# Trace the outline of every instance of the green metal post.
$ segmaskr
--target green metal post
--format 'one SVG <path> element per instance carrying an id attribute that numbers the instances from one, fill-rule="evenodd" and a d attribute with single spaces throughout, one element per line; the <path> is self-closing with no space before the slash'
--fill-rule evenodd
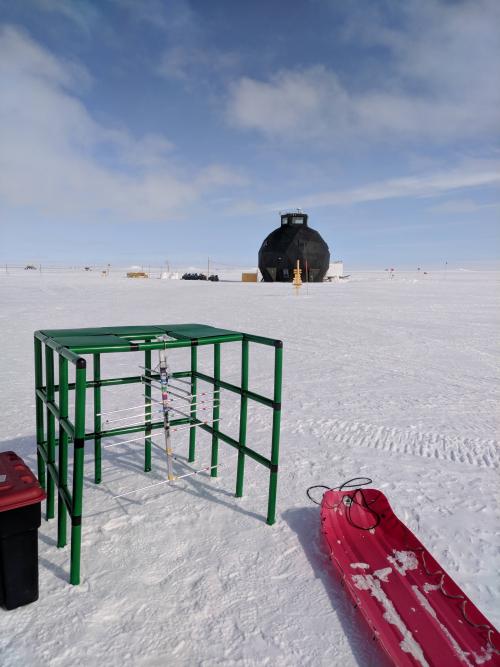
<path id="1" fill-rule="evenodd" d="M 242 448 L 246 446 L 247 424 L 248 397 L 244 394 L 248 390 L 249 372 L 249 341 L 244 339 L 242 342 L 241 380 L 241 386 L 242 392 L 240 402 L 239 448 L 237 467 L 236 497 L 242 497 L 243 493 L 244 472 L 245 464 L 245 454 Z"/>
<path id="2" fill-rule="evenodd" d="M 80 584 L 81 529 L 83 501 L 84 457 L 85 427 L 86 364 L 84 359 L 79 359 L 76 365 L 75 400 L 75 435 L 74 444 L 72 508 L 71 551 L 70 584 Z"/>
<path id="3" fill-rule="evenodd" d="M 45 462 L 38 448 L 41 447 L 44 440 L 44 419 L 43 402 L 36 391 L 35 392 L 36 418 L 37 463 L 38 477 L 41 486 L 45 489 L 46 485 Z M 42 343 L 38 338 L 34 338 L 35 369 L 35 389 L 36 390 L 41 390 L 43 386 L 43 372 L 42 349 Z"/>
<path id="4" fill-rule="evenodd" d="M 214 432 L 212 436 L 211 455 L 211 477 L 217 477 L 218 471 L 216 466 L 218 465 L 218 448 L 219 440 L 217 435 L 218 427 L 218 422 L 220 414 L 220 393 L 214 393 L 214 397 L 212 419 Z M 220 343 L 214 343 L 214 387 L 214 391 L 220 392 L 220 388 L 218 384 L 220 377 L 221 355 L 221 350 Z"/>
<path id="5" fill-rule="evenodd" d="M 271 470 L 270 475 L 267 522 L 270 526 L 275 523 L 278 472 L 280 432 L 281 412 L 282 384 L 282 363 L 283 353 L 281 340 L 279 341 L 275 348 L 274 381 L 274 402 L 272 428 Z"/>
<path id="6" fill-rule="evenodd" d="M 47 471 L 48 469 L 47 482 L 46 520 L 54 518 L 55 514 L 55 481 L 49 470 L 49 465 L 55 463 L 55 418 L 47 404 L 46 409 L 47 433 Z M 54 372 L 54 352 L 50 347 L 45 346 L 46 384 L 47 402 L 54 402 L 55 393 Z"/>
<path id="7" fill-rule="evenodd" d="M 144 383 L 145 395 L 145 422 L 150 425 L 152 421 L 151 412 L 151 405 L 152 387 L 148 382 Z M 146 473 L 152 470 L 152 447 L 150 438 L 145 438 L 145 456 L 144 469 Z M 144 354 L 145 364 L 145 373 L 146 377 L 151 377 L 151 369 L 152 357 L 151 350 L 146 350 Z M 151 426 L 147 426 L 145 430 L 146 435 L 151 435 Z"/>
<path id="8" fill-rule="evenodd" d="M 58 531 L 57 546 L 60 548 L 66 546 L 67 536 L 67 510 L 62 495 L 62 489 L 66 489 L 68 477 L 68 435 L 62 425 L 61 421 L 59 421 L 59 451 L 58 474 Z M 60 419 L 68 419 L 68 360 L 59 355 L 59 403 Z"/>
<path id="9" fill-rule="evenodd" d="M 101 430 L 101 387 L 100 383 L 101 377 L 101 373 L 100 354 L 93 354 L 93 371 L 94 387 L 93 391 L 94 399 L 94 434 L 100 434 Z M 102 479 L 102 458 L 101 439 L 100 435 L 96 435 L 94 442 L 94 482 L 98 485 Z"/>
<path id="10" fill-rule="evenodd" d="M 197 382 L 196 376 L 197 368 L 197 346 L 191 346 L 191 396 L 192 394 L 190 413 L 191 418 L 196 419 L 196 404 Z M 190 428 L 189 445 L 189 451 L 188 462 L 195 462 L 196 435 L 196 427 Z"/>

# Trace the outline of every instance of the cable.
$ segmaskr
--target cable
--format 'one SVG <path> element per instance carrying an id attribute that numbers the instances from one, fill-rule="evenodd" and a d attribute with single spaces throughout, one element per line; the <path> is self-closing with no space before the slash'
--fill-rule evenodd
<path id="1" fill-rule="evenodd" d="M 366 498 L 362 487 L 372 483 L 372 479 L 365 477 L 354 477 L 336 487 L 329 487 L 325 485 L 314 485 L 307 488 L 306 495 L 314 504 L 322 505 L 322 501 L 318 501 L 313 498 L 310 492 L 315 489 L 323 489 L 327 491 L 341 491 L 345 489 L 353 489 L 352 495 L 345 493 L 337 504 L 329 506 L 325 501 L 324 508 L 332 510 L 336 510 L 342 503 L 345 507 L 346 519 L 351 526 L 360 530 L 370 531 L 375 529 L 380 524 L 382 516 L 369 506 L 376 502 L 382 493 L 380 493 L 372 500 L 368 502 Z M 425 555 L 425 547 L 419 544 L 410 546 L 408 537 L 413 536 L 406 525 L 402 524 L 404 532 L 402 538 L 403 548 L 408 549 L 420 555 L 425 574 L 430 577 L 441 575 L 438 586 L 444 597 L 456 600 L 461 600 L 460 609 L 463 619 L 471 626 L 479 630 L 485 630 L 487 644 L 494 654 L 500 654 L 493 642 L 492 636 L 495 632 L 493 628 L 487 624 L 481 623 L 475 623 L 467 616 L 466 607 L 468 601 L 463 594 L 455 595 L 449 593 L 444 589 L 445 574 L 441 569 L 431 572 L 427 565 Z M 375 522 L 372 526 L 366 527 L 356 524 L 351 515 L 353 504 L 361 507 L 374 517 Z M 334 558 L 342 575 L 342 580 L 346 581 L 346 576 L 327 538 L 330 554 L 330 558 Z"/>
<path id="2" fill-rule="evenodd" d="M 310 491 L 314 489 L 321 488 L 325 489 L 328 491 L 341 491 L 344 489 L 355 489 L 362 486 L 365 486 L 372 483 L 373 479 L 366 477 L 355 477 L 343 482 L 340 486 L 334 487 L 329 487 L 325 485 L 314 485 L 309 487 L 306 491 L 307 496 L 314 504 L 321 505 L 321 501 L 317 501 L 310 495 Z"/>

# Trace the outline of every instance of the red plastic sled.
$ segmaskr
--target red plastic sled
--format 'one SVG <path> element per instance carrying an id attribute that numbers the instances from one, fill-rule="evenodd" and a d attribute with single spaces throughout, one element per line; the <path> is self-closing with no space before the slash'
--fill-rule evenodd
<path id="1" fill-rule="evenodd" d="M 330 490 L 325 493 L 321 505 L 321 529 L 326 541 L 331 559 L 336 565 L 347 589 L 392 662 L 398 667 L 415 666 L 447 667 L 484 665 L 488 667 L 500 665 L 499 634 L 491 624 L 413 534 L 394 514 L 385 496 L 376 489 Z"/>

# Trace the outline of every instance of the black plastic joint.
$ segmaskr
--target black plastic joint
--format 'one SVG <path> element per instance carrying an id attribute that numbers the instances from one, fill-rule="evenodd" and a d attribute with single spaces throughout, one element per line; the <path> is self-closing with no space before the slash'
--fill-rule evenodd
<path id="1" fill-rule="evenodd" d="M 74 443 L 75 448 L 78 449 L 83 449 L 85 441 L 84 438 L 75 438 Z"/>
<path id="2" fill-rule="evenodd" d="M 82 522 L 82 517 L 80 516 L 76 516 L 71 518 L 71 522 L 72 526 L 80 526 Z"/>
<path id="3" fill-rule="evenodd" d="M 129 343 L 130 347 L 130 350 L 133 351 L 139 351 L 139 343 L 135 342 L 131 342 Z"/>
<path id="4" fill-rule="evenodd" d="M 271 464 L 270 469 L 271 473 L 277 473 L 278 471 L 278 464 Z"/>
<path id="5" fill-rule="evenodd" d="M 76 368 L 81 370 L 82 369 L 86 369 L 87 363 L 85 358 L 81 357 L 79 357 L 76 363 Z"/>
<path id="6" fill-rule="evenodd" d="M 274 402 L 273 400 L 272 405 L 273 409 L 276 410 L 281 411 L 281 402 Z"/>
<path id="7" fill-rule="evenodd" d="M 279 340 L 275 340 L 274 343 L 274 345 L 275 347 L 280 349 L 283 348 L 283 341 Z"/>
<path id="8" fill-rule="evenodd" d="M 197 339 L 193 339 L 191 342 L 191 346 L 198 346 L 199 344 L 199 340 Z"/>

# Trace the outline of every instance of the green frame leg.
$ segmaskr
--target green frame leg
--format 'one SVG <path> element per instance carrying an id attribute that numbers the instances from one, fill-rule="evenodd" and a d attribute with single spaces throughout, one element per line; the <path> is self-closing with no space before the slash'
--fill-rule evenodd
<path id="1" fill-rule="evenodd" d="M 249 341 L 244 339 L 242 343 L 241 372 L 241 388 L 242 392 L 240 402 L 239 443 L 239 447 L 237 464 L 236 497 L 243 497 L 245 461 L 245 453 L 244 448 L 246 447 L 247 427 L 248 398 L 246 394 L 248 390 L 249 376 Z"/>

